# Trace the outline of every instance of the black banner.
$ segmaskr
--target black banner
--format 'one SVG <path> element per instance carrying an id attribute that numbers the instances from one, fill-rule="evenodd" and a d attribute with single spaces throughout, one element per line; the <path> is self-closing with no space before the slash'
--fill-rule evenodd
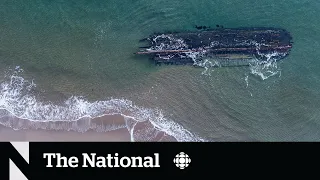
<path id="1" fill-rule="evenodd" d="M 296 163 L 300 154 L 292 154 L 298 150 L 301 153 L 305 150 L 307 143 L 296 144 L 290 143 L 136 143 L 114 143 L 110 142 L 102 143 L 97 143 L 89 142 L 85 143 L 75 142 L 40 143 L 31 142 L 29 145 L 29 165 L 23 158 L 11 143 L 0 143 L 1 151 L 2 152 L 0 161 L 2 169 L 0 177 L 1 180 L 9 179 L 8 172 L 8 164 L 10 159 L 14 162 L 27 179 L 31 180 L 35 180 L 39 179 L 44 180 L 49 178 L 59 180 L 81 178 L 97 179 L 106 178 L 140 178 L 147 177 L 151 178 L 160 177 L 167 178 L 180 177 L 187 178 L 191 176 L 200 176 L 204 174 L 219 173 L 223 170 L 233 171 L 255 167 L 261 167 L 261 165 L 268 165 L 270 169 L 286 164 Z M 310 143 L 314 148 L 308 153 L 318 152 L 319 145 Z"/>

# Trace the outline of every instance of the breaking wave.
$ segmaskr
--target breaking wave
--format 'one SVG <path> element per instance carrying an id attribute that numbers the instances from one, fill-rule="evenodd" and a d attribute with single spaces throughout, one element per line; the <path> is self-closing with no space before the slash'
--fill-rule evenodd
<path id="1" fill-rule="evenodd" d="M 93 130 L 100 132 L 105 132 L 123 128 L 127 128 L 131 136 L 131 141 L 150 141 L 161 135 L 160 140 L 171 136 L 178 141 L 206 141 L 178 124 L 165 117 L 162 111 L 158 109 L 149 109 L 135 105 L 132 101 L 125 99 L 111 99 L 104 101 L 89 102 L 83 97 L 79 97 L 75 96 L 71 97 L 59 105 L 49 102 L 40 102 L 30 91 L 36 87 L 36 84 L 25 79 L 19 75 L 20 68 L 17 67 L 15 72 L 10 75 L 8 80 L 1 83 L 0 88 L 0 124 L 17 130 L 22 129 L 30 129 L 63 130 L 82 132 Z M 124 124 L 117 124 L 110 122 L 98 122 L 94 119 L 108 115 L 120 115 L 124 117 Z M 141 124 L 145 125 L 141 129 Z"/>

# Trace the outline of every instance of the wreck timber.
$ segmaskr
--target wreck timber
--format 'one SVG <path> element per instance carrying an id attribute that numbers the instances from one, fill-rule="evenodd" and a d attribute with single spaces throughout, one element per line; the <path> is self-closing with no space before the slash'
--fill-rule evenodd
<path id="1" fill-rule="evenodd" d="M 267 61 L 271 58 L 277 60 L 284 58 L 288 55 L 292 47 L 292 37 L 286 30 L 277 28 L 244 28 L 214 29 L 192 32 L 178 32 L 172 33 L 154 34 L 149 37 L 141 40 L 143 42 L 147 40 L 148 44 L 135 54 L 148 55 L 157 64 L 195 65 L 205 59 L 214 59 L 222 66 L 235 66 L 248 65 L 254 61 Z"/>

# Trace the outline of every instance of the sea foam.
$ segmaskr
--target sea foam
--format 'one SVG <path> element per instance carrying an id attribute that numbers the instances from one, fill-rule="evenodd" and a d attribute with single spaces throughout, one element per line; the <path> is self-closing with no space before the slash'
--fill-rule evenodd
<path id="1" fill-rule="evenodd" d="M 131 136 L 131 141 L 148 141 L 149 136 L 157 136 L 159 132 L 163 132 L 167 135 L 174 137 L 178 141 L 206 141 L 206 140 L 192 133 L 181 125 L 165 117 L 161 109 L 154 109 L 146 108 L 135 105 L 132 101 L 125 99 L 110 98 L 110 100 L 90 102 L 83 97 L 75 96 L 70 97 L 61 104 L 55 104 L 51 102 L 41 102 L 31 93 L 31 89 L 36 88 L 36 84 L 32 81 L 31 82 L 22 77 L 19 73 L 22 70 L 18 67 L 12 75 L 11 73 L 9 80 L 1 83 L 0 88 L 0 124 L 15 129 L 31 129 L 29 128 L 52 130 L 72 130 L 80 132 L 85 132 L 89 130 L 94 130 L 99 132 L 103 132 L 115 130 L 122 128 L 127 128 Z M 125 121 L 123 125 L 109 123 L 105 125 L 93 122 L 93 119 L 108 115 L 120 115 L 124 117 Z M 148 125 L 142 130 L 136 130 L 137 124 L 147 122 Z"/>

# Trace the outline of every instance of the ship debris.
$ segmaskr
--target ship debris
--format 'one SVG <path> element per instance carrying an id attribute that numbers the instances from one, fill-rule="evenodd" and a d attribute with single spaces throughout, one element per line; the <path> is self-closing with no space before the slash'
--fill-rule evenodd
<path id="1" fill-rule="evenodd" d="M 267 61 L 271 58 L 276 61 L 282 59 L 288 55 L 292 47 L 292 38 L 289 32 L 284 29 L 263 27 L 259 28 L 224 28 L 208 29 L 192 32 L 157 33 L 147 38 L 141 40 L 141 42 L 148 42 L 148 45 L 143 46 L 136 54 L 149 55 L 152 60 L 158 65 L 165 64 L 188 65 L 198 65 L 200 61 L 207 59 L 213 59 L 218 62 L 222 66 L 235 66 L 248 65 L 252 62 L 257 61 Z"/>

